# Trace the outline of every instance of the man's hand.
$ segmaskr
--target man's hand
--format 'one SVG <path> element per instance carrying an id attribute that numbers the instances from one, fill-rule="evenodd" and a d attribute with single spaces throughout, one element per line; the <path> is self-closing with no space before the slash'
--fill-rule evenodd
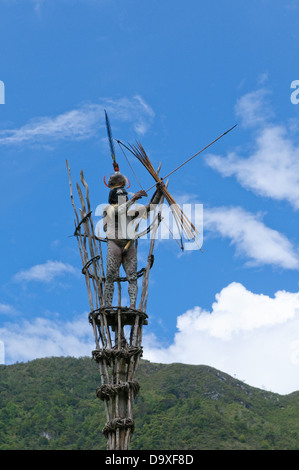
<path id="1" fill-rule="evenodd" d="M 133 201 L 135 201 L 139 199 L 144 196 L 147 196 L 147 193 L 143 190 L 138 191 L 136 194 L 135 193 L 131 199 Z"/>

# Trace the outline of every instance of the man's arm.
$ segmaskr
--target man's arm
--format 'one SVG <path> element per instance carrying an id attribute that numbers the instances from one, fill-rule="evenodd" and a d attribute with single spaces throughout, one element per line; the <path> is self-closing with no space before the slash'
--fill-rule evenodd
<path id="1" fill-rule="evenodd" d="M 117 206 L 115 206 L 115 211 L 119 214 L 127 213 L 128 209 L 139 199 L 144 196 L 147 196 L 147 193 L 143 190 L 141 190 L 139 191 L 133 195 L 131 199 Z"/>
<path id="2" fill-rule="evenodd" d="M 157 188 L 150 201 L 145 207 L 148 214 L 156 205 L 158 205 L 160 201 L 163 194 L 163 189 L 165 186 L 164 182 L 162 181 L 161 181 L 156 184 L 156 186 Z"/>

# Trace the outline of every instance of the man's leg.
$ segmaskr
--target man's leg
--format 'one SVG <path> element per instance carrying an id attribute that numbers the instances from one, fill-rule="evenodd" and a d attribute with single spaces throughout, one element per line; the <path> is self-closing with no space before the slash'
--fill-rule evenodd
<path id="1" fill-rule="evenodd" d="M 108 240 L 107 245 L 108 245 L 107 252 L 107 268 L 105 284 L 104 290 L 105 306 L 108 307 L 112 306 L 114 290 L 114 283 L 115 279 L 119 276 L 119 269 L 121 262 L 122 258 L 122 254 L 121 249 L 118 245 L 111 240 Z"/>
<path id="2" fill-rule="evenodd" d="M 123 257 L 123 266 L 125 270 L 129 285 L 128 286 L 128 290 L 130 301 L 130 308 L 136 309 L 137 289 L 137 251 L 134 243 L 132 243 L 129 249 Z"/>

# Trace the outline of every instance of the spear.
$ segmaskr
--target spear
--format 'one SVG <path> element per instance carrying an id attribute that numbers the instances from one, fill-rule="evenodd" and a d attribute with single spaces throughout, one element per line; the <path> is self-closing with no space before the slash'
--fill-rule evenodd
<path id="1" fill-rule="evenodd" d="M 111 128 L 110 124 L 106 110 L 104 110 L 105 114 L 106 126 L 109 143 L 111 156 L 113 161 L 113 165 L 115 172 L 119 171 L 119 167 L 116 161 L 115 154 L 115 150 L 114 145 Z"/>
<path id="2" fill-rule="evenodd" d="M 168 177 L 178 170 L 190 161 L 215 143 L 223 137 L 230 132 L 236 127 L 237 127 L 237 124 L 219 136 L 203 148 L 196 153 L 181 164 L 169 173 L 162 178 L 161 178 L 156 182 L 161 182 Z M 130 151 L 136 158 L 137 155 L 133 152 L 135 152 L 130 145 L 131 149 L 124 144 L 118 140 L 117 141 L 118 143 L 122 145 Z M 154 184 L 149 188 L 145 191 L 147 192 L 155 186 L 157 184 Z"/>
<path id="3" fill-rule="evenodd" d="M 220 140 L 223 136 L 227 134 L 237 126 L 237 124 L 219 136 L 195 154 L 189 158 L 172 171 L 162 178 L 160 178 L 158 174 L 154 169 L 146 153 L 141 144 L 137 142 L 137 145 L 128 147 L 124 144 L 118 140 L 116 141 L 121 145 L 122 145 L 130 151 L 145 167 L 153 177 L 155 179 L 156 183 L 149 188 L 146 192 L 147 192 L 159 183 L 163 182 L 163 180 L 172 174 L 216 142 L 216 141 Z M 186 216 L 182 210 L 176 203 L 172 196 L 163 185 L 161 188 L 171 208 L 175 220 L 179 229 L 180 226 L 182 230 L 187 239 L 194 239 L 196 242 L 196 238 L 199 234 L 196 228 L 190 221 Z"/>
<path id="4" fill-rule="evenodd" d="M 210 143 L 205 147 L 192 156 L 180 165 L 165 176 L 163 177 L 165 178 L 169 177 L 172 174 L 187 163 L 205 150 L 231 131 L 236 127 L 237 127 L 237 124 L 231 128 L 218 137 L 213 141 Z"/>

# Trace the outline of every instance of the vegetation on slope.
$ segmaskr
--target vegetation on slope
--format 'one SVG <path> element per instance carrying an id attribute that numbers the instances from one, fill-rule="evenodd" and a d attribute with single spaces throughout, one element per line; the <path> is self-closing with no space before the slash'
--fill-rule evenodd
<path id="1" fill-rule="evenodd" d="M 178 364 L 154 364 L 147 361 L 140 361 L 137 377 L 141 387 L 134 404 L 135 428 L 130 449 L 162 450 L 231 449 L 299 449 L 299 392 L 284 396 L 254 388 L 210 367 Z M 96 398 L 95 391 L 100 382 L 97 365 L 89 358 L 48 358 L 6 366 L 0 366 L 0 449 L 77 449 L 86 450 L 106 449 L 106 441 L 101 432 L 106 421 L 103 403 Z"/>

